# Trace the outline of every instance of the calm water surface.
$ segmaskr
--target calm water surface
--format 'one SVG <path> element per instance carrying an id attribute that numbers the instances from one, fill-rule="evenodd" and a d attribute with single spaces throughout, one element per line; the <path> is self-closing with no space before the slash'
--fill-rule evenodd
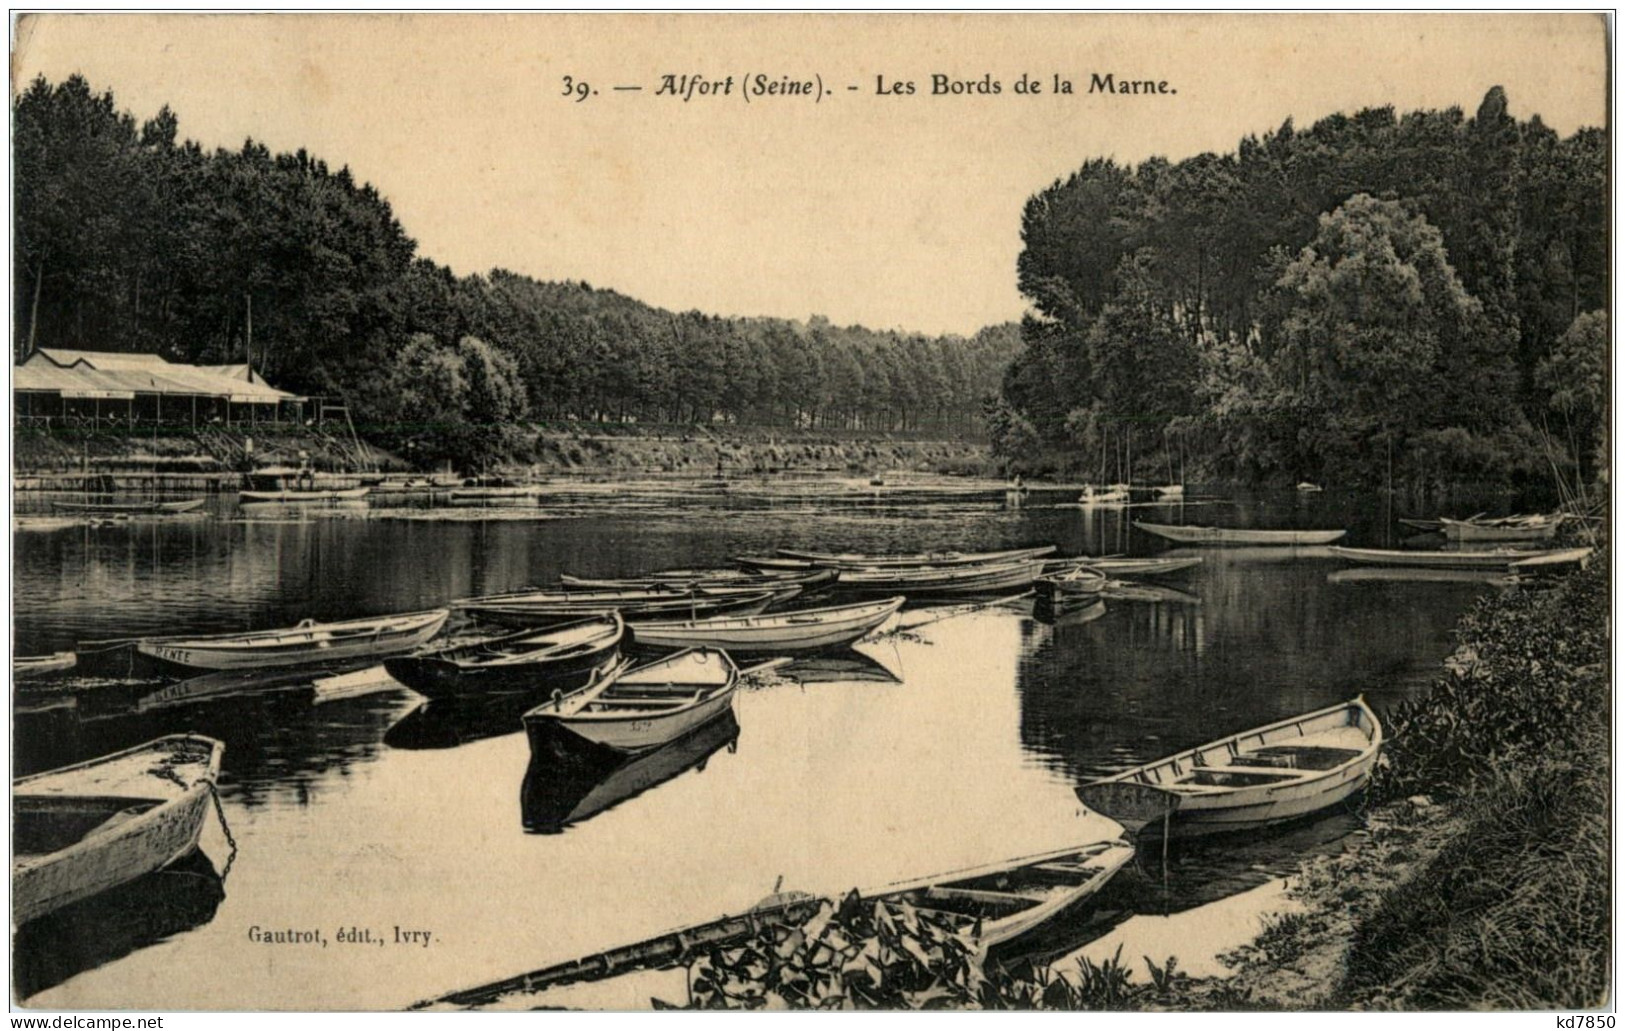
<path id="1" fill-rule="evenodd" d="M 1095 621 L 1040 622 L 1023 602 L 952 616 L 880 639 L 738 696 L 735 724 L 670 754 L 570 778 L 531 772 L 516 707 L 435 710 L 403 690 L 317 705 L 306 690 L 200 704 L 145 716 L 50 714 L 18 719 L 14 752 L 19 771 L 58 765 L 182 729 L 212 734 L 228 745 L 220 790 L 238 850 L 224 886 L 186 870 L 138 885 L 123 909 L 173 918 L 139 920 L 125 943 L 86 947 L 85 935 L 108 935 L 105 914 L 81 914 L 35 934 L 42 970 L 31 1006 L 92 1008 L 389 1008 L 748 907 L 777 888 L 836 892 L 1115 835 L 1115 825 L 1083 811 L 1072 791 L 1079 780 L 1363 692 L 1380 708 L 1415 694 L 1451 648 L 1449 631 L 1480 583 L 1329 580 L 1342 566 L 1320 549 L 1203 550 L 1205 565 L 1175 581 L 1194 602 L 1115 603 Z M 14 630 L 19 654 L 70 648 L 79 640 L 163 631 L 244 629 L 431 607 L 453 598 L 548 582 L 560 572 L 626 574 L 790 546 L 879 551 L 1058 543 L 1064 552 L 1157 554 L 1164 543 L 1131 528 L 1123 510 L 1082 510 L 1036 494 L 1017 510 L 996 501 L 838 505 L 667 493 L 618 498 L 581 494 L 522 508 L 458 509 L 400 498 L 352 508 L 243 510 L 223 499 L 203 516 L 92 525 L 53 518 L 36 500 L 20 501 L 14 540 Z M 1254 842 L 1196 848 L 1119 877 L 1097 907 L 1109 918 L 1172 913 L 1251 889 L 1313 848 L 1334 848 L 1355 821 L 1342 814 Z M 1131 509 L 1133 519 L 1262 526 L 1350 526 L 1352 544 L 1393 544 L 1384 519 L 1330 493 Z M 317 930 L 327 945 L 255 945 L 254 930 Z M 1054 933 L 1057 954 L 1101 931 L 1080 921 Z M 394 944 L 395 927 L 431 932 L 430 946 Z M 231 849 L 213 826 L 203 841 L 218 866 Z M 341 942 L 343 929 L 370 932 L 371 941 Z M 948 610 L 906 610 L 914 622 Z"/>

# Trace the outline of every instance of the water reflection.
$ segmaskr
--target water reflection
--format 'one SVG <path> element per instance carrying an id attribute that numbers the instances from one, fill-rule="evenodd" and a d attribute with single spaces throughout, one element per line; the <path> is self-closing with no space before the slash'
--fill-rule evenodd
<path id="1" fill-rule="evenodd" d="M 22 925 L 13 934 L 13 986 L 20 1001 L 62 982 L 211 921 L 225 895 L 223 881 L 208 857 L 197 849 L 165 868 L 65 907 Z"/>
<path id="2" fill-rule="evenodd" d="M 546 694 L 483 694 L 464 698 L 444 698 L 421 702 L 389 728 L 383 739 L 386 746 L 408 750 L 445 749 L 522 731 L 522 714 L 537 704 Z"/>
<path id="3" fill-rule="evenodd" d="M 777 670 L 777 676 L 804 684 L 830 683 L 834 682 L 900 684 L 904 681 L 886 665 L 874 657 L 852 648 L 837 651 L 797 657 L 788 665 Z"/>
<path id="4" fill-rule="evenodd" d="M 711 756 L 725 746 L 732 755 L 737 749 L 740 728 L 731 709 L 680 739 L 641 755 L 618 759 L 606 750 L 583 748 L 576 753 L 534 753 L 525 773 L 521 789 L 522 822 L 527 832 L 555 835 L 672 779 L 689 769 L 703 772 Z"/>

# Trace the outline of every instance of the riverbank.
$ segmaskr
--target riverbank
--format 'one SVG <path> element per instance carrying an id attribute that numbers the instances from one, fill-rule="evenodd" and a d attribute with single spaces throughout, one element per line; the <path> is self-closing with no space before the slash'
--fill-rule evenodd
<path id="1" fill-rule="evenodd" d="M 687 477 L 762 475 L 790 472 L 873 477 L 895 472 L 931 473 L 950 476 L 987 475 L 993 469 L 985 443 L 878 432 L 617 424 L 545 424 L 518 428 L 507 455 L 490 459 L 481 469 L 457 471 L 527 480 L 551 476 L 628 474 Z M 298 465 L 302 454 L 318 471 L 450 473 L 442 467 L 420 468 L 411 455 L 390 453 L 331 426 L 291 427 L 286 425 L 248 430 L 221 427 L 66 434 L 27 430 L 14 435 L 13 472 L 17 477 L 51 479 L 92 473 L 135 474 L 146 472 L 221 474 L 267 465 Z"/>
<path id="2" fill-rule="evenodd" d="M 1295 909 L 1269 921 L 1254 942 L 1222 958 L 1235 970 L 1228 977 L 1187 980 L 1166 991 L 1147 985 L 1137 1000 L 1146 1009 L 1585 1009 L 1608 1001 L 1610 938 L 1609 727 L 1611 703 L 1608 663 L 1609 566 L 1606 551 L 1586 570 L 1553 587 L 1515 587 L 1481 601 L 1458 626 L 1459 648 L 1425 699 L 1387 715 L 1389 743 L 1363 831 L 1348 852 L 1307 863 L 1287 887 Z"/>

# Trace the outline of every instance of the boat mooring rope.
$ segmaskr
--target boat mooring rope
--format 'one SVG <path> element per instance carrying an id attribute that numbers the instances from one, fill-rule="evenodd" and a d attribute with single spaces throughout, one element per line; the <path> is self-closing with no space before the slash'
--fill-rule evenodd
<path id="1" fill-rule="evenodd" d="M 238 853 L 238 844 L 229 826 L 216 785 L 212 781 L 209 785 L 209 793 L 222 830 L 229 846 L 229 853 L 219 878 L 224 882 L 228 876 Z"/>

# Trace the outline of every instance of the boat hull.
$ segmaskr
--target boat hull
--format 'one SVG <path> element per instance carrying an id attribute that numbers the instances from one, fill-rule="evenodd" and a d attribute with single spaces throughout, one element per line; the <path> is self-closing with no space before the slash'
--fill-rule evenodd
<path id="1" fill-rule="evenodd" d="M 1500 550 L 1494 551 L 1404 551 L 1339 547 L 1329 549 L 1335 556 L 1349 561 L 1368 565 L 1449 569 L 1504 570 L 1516 562 L 1543 558 L 1553 552 Z"/>
<path id="2" fill-rule="evenodd" d="M 350 633 L 351 628 L 385 621 L 352 621 L 268 632 L 264 635 L 225 635 L 225 639 L 197 638 L 162 638 L 142 640 L 135 645 L 138 653 L 175 667 L 221 671 L 338 663 L 367 658 L 379 658 L 420 647 L 436 635 L 449 617 L 449 610 L 435 610 L 410 621 L 372 633 Z M 285 640 L 255 646 L 252 639 L 257 636 L 280 637 Z"/>
<path id="3" fill-rule="evenodd" d="M 677 622 L 652 622 L 639 624 L 629 631 L 633 641 L 640 646 L 668 648 L 713 647 L 740 654 L 777 654 L 814 651 L 846 646 L 866 636 L 889 619 L 903 604 L 903 598 L 899 597 L 883 603 L 843 607 L 772 616 Z M 796 622 L 798 615 L 808 622 Z"/>
<path id="4" fill-rule="evenodd" d="M 938 567 L 962 565 L 976 565 L 1004 564 L 1047 556 L 1058 549 L 1053 545 L 995 552 L 975 553 L 946 552 L 899 555 L 838 554 L 779 549 L 776 554 L 785 559 L 840 570 L 871 570 L 883 568 Z M 759 564 L 757 560 L 751 559 L 751 564 Z"/>
<path id="5" fill-rule="evenodd" d="M 1466 543 L 1477 542 L 1543 541 L 1553 539 L 1561 521 L 1554 519 L 1527 524 L 1509 525 L 1499 525 L 1447 519 L 1440 519 L 1447 540 Z"/>
<path id="6" fill-rule="evenodd" d="M 1135 521 L 1133 525 L 1146 532 L 1181 543 L 1211 545 L 1228 545 L 1310 546 L 1330 544 L 1346 536 L 1346 530 L 1282 530 L 1231 528 L 1208 526 L 1179 526 Z"/>
<path id="7" fill-rule="evenodd" d="M 370 491 L 369 486 L 356 488 L 328 490 L 298 490 L 264 491 L 245 490 L 239 492 L 239 500 L 243 502 L 267 502 L 290 503 L 343 501 L 363 499 Z"/>
<path id="8" fill-rule="evenodd" d="M 1034 560 L 1005 565 L 952 567 L 940 569 L 844 571 L 839 586 L 843 591 L 860 594 L 901 594 L 911 598 L 936 598 L 960 595 L 995 593 L 1030 587 L 1042 571 L 1043 561 Z"/>
<path id="9" fill-rule="evenodd" d="M 574 720 L 527 712 L 524 723 L 533 756 L 557 754 L 560 735 L 620 753 L 639 753 L 674 741 L 732 710 L 734 692 L 729 690 L 699 704 L 669 715 L 638 714 L 616 719 Z"/>
<path id="10" fill-rule="evenodd" d="M 459 608 L 471 616 L 499 625 L 515 628 L 543 627 L 592 615 L 616 611 L 628 623 L 687 615 L 693 618 L 726 614 L 741 615 L 759 614 L 771 605 L 791 599 L 799 594 L 801 588 L 788 588 L 783 590 L 692 597 L 686 595 L 630 602 L 584 597 L 573 599 L 563 597 L 532 603 L 521 600 L 482 602 L 476 598 L 459 604 Z"/>
<path id="11" fill-rule="evenodd" d="M 464 698 L 479 695 L 548 692 L 557 689 L 568 691 L 584 686 L 595 671 L 619 656 L 618 637 L 589 653 L 554 662 L 538 662 L 497 665 L 475 665 L 429 656 L 405 656 L 386 659 L 383 666 L 393 679 L 431 700 Z"/>
<path id="12" fill-rule="evenodd" d="M 115 825 L 112 820 L 62 849 L 40 856 L 15 855 L 13 865 L 12 921 L 19 926 L 45 914 L 163 868 L 197 848 L 224 746 L 205 738 L 191 739 L 211 749 L 198 778 L 178 793 Z M 50 771 L 14 784 L 14 819 L 25 821 L 30 813 L 55 810 L 76 795 L 44 792 L 35 795 L 33 785 L 67 771 Z M 154 742 L 118 755 L 134 754 L 159 742 Z M 79 765 L 87 769 L 106 760 Z"/>

